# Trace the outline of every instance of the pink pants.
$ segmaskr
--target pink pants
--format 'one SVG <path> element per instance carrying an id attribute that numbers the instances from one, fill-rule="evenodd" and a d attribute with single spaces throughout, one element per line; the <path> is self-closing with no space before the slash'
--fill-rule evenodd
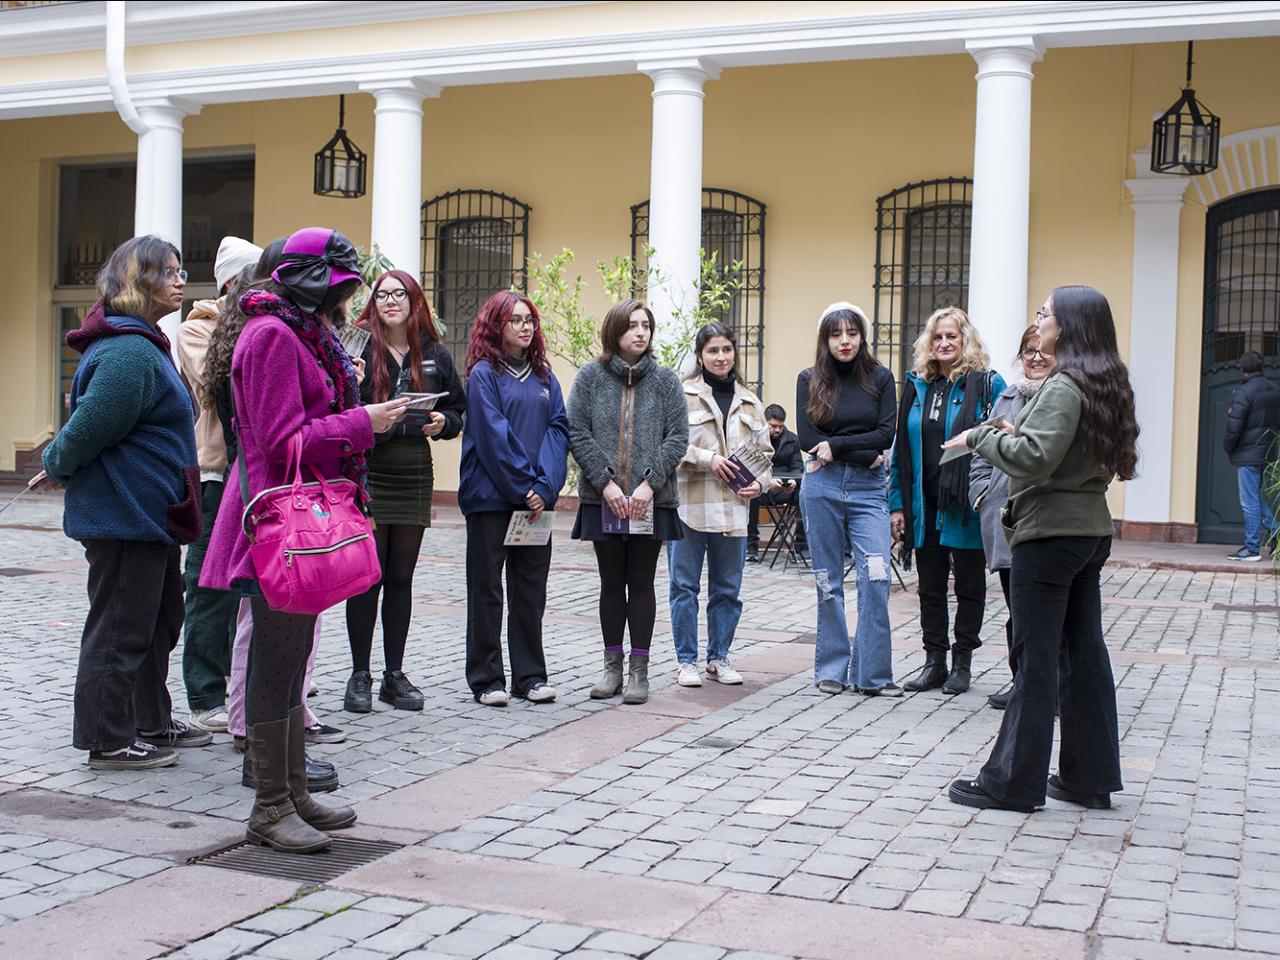
<path id="1" fill-rule="evenodd" d="M 227 705 L 230 733 L 235 736 L 245 736 L 245 689 L 249 648 L 252 632 L 251 602 L 245 598 L 240 601 L 236 622 L 236 632 L 232 655 L 230 680 L 227 690 Z M 306 704 L 322 625 L 323 613 L 316 618 L 315 631 L 303 682 L 303 701 L 306 725 L 310 727 L 318 723 L 318 719 Z"/>

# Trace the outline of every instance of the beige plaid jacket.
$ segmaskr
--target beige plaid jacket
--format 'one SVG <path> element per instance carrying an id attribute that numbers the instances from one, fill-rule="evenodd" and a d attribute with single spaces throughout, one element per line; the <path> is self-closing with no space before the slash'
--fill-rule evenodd
<path id="1" fill-rule="evenodd" d="M 749 503 L 741 499 L 711 471 L 711 462 L 714 455 L 728 457 L 743 444 L 752 443 L 771 459 L 773 453 L 761 402 L 750 390 L 738 383 L 726 425 L 709 385 L 699 376 L 683 380 L 682 385 L 688 409 L 689 447 L 677 470 L 680 517 L 686 525 L 701 532 L 743 536 L 747 535 Z M 763 488 L 769 485 L 771 471 L 767 469 L 760 479 Z"/>

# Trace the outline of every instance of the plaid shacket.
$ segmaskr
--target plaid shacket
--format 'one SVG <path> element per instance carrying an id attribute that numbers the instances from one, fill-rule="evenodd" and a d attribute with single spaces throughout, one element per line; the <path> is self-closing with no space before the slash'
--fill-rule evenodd
<path id="1" fill-rule="evenodd" d="M 689 447 L 677 470 L 680 518 L 688 527 L 706 533 L 720 533 L 732 536 L 747 536 L 749 502 L 743 500 L 710 469 L 713 455 L 728 457 L 743 444 L 752 443 L 771 459 L 773 453 L 761 402 L 751 391 L 737 383 L 726 425 L 709 385 L 700 375 L 681 382 L 688 409 Z M 759 479 L 762 487 L 767 489 L 772 473 L 767 470 Z"/>

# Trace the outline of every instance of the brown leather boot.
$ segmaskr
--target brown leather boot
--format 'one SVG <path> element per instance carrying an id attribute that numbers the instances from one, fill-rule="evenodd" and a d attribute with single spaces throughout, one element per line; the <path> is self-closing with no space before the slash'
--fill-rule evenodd
<path id="1" fill-rule="evenodd" d="M 315 801 L 309 791 L 306 771 L 305 738 L 305 708 L 300 705 L 291 710 L 288 721 L 288 781 L 290 795 L 299 816 L 312 827 L 326 831 L 348 827 L 355 823 L 357 817 L 354 809 L 344 806 L 329 807 Z"/>
<path id="2" fill-rule="evenodd" d="M 256 724 L 248 728 L 247 737 L 255 784 L 255 800 L 246 829 L 246 840 L 284 852 L 297 853 L 311 853 L 326 849 L 332 840 L 311 826 L 299 815 L 291 798 L 288 778 L 289 766 L 289 718 Z M 305 782 L 305 768 L 301 767 Z"/>

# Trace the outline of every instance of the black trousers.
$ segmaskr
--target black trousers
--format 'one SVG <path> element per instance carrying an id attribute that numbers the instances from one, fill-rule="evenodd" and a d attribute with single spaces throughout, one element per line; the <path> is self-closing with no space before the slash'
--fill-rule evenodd
<path id="1" fill-rule="evenodd" d="M 1009 615 L 1005 623 L 1006 640 L 1008 651 L 1008 659 L 1011 675 L 1017 675 L 1017 658 L 1015 654 L 1012 612 L 1012 604 L 1010 590 L 1010 568 L 1003 568 L 996 571 Z"/>
<path id="2" fill-rule="evenodd" d="M 202 509 L 202 535 L 186 551 L 184 577 L 186 591 L 182 668 L 189 706 L 193 710 L 207 710 L 226 704 L 226 679 L 230 673 L 230 660 L 235 617 L 240 597 L 234 592 L 200 587 L 198 581 L 213 529 L 224 489 L 223 481 L 204 481 L 201 485 Z"/>
<path id="3" fill-rule="evenodd" d="M 957 549 L 941 545 L 934 518 L 931 511 L 926 517 L 926 537 L 924 545 L 915 551 L 923 645 L 926 652 L 946 654 L 949 646 L 948 639 L 949 616 L 947 596 L 949 576 L 954 573 L 957 607 L 954 628 L 954 652 L 967 654 L 981 645 L 980 632 L 985 610 L 986 580 L 985 556 L 982 549 Z"/>
<path id="4" fill-rule="evenodd" d="M 774 493 L 764 493 L 752 500 L 749 505 L 749 516 L 747 540 L 748 546 L 759 543 L 759 517 L 762 506 L 778 505 L 794 502 L 798 496 L 799 484 L 795 488 Z M 797 545 L 804 544 L 804 532 L 802 523 L 796 523 L 795 534 Z"/>
<path id="5" fill-rule="evenodd" d="M 177 644 L 183 624 L 183 587 L 179 547 L 173 544 L 117 540 L 87 540 L 83 544 L 89 566 L 88 581 L 89 610 L 83 630 L 75 688 L 73 742 L 76 749 L 107 751 L 119 749 L 133 743 L 138 732 L 167 729 L 173 705 L 166 686 L 170 654 Z"/>
<path id="6" fill-rule="evenodd" d="M 649 653 L 656 615 L 656 599 L 654 585 L 657 563 L 664 543 L 654 537 L 615 537 L 593 542 L 601 581 L 601 587 L 598 606 L 605 651 L 623 651 L 624 634 L 629 627 L 632 652 Z"/>
<path id="7" fill-rule="evenodd" d="M 978 779 L 985 791 L 1006 802 L 1038 806 L 1044 803 L 1053 743 L 1055 705 L 1058 709 L 1060 729 L 1059 775 L 1067 789 L 1088 793 L 1110 793 L 1122 790 L 1114 682 L 1101 624 L 1100 571 L 1110 553 L 1111 537 L 1063 537 L 1023 542 L 1014 548 L 1010 584 L 1013 612 L 1014 649 L 1019 653 L 1012 694 L 993 750 Z"/>
<path id="8" fill-rule="evenodd" d="M 468 596 L 466 644 L 466 679 L 474 695 L 505 685 L 501 641 L 503 610 L 503 574 L 505 566 L 508 646 L 512 677 L 511 693 L 520 697 L 537 682 L 548 679 L 542 641 L 542 623 L 546 602 L 546 590 L 552 550 L 550 542 L 544 546 L 506 547 L 503 543 L 512 512 L 484 512 L 467 516 L 466 572 Z"/>

